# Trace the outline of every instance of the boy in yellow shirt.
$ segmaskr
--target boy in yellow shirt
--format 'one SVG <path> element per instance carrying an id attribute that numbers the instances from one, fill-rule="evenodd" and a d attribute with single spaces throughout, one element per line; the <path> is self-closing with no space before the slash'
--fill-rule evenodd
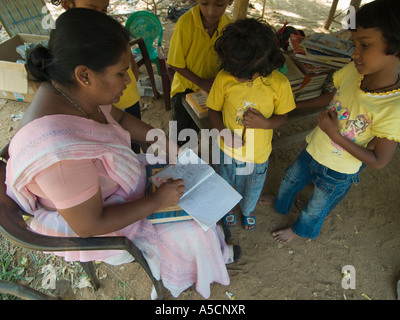
<path id="1" fill-rule="evenodd" d="M 212 126 L 220 131 L 219 145 L 221 150 L 220 165 L 222 177 L 233 186 L 234 185 L 243 198 L 240 203 L 243 219 L 243 225 L 246 230 L 253 230 L 256 226 L 256 219 L 252 214 L 265 182 L 269 156 L 271 152 L 271 142 L 274 128 L 281 126 L 287 120 L 287 113 L 295 108 L 295 104 L 292 91 L 288 79 L 275 69 L 282 67 L 285 61 L 278 45 L 275 31 L 267 23 L 252 19 L 237 20 L 225 28 L 220 38 L 216 41 L 215 48 L 222 62 L 222 70 L 218 73 L 205 104 L 209 107 L 209 118 Z M 231 211 L 223 219 L 223 223 L 230 228 L 236 224 L 236 217 Z M 251 168 L 247 172 L 244 168 Z"/>
<path id="2" fill-rule="evenodd" d="M 224 27 L 232 21 L 225 13 L 227 6 L 232 4 L 233 0 L 203 0 L 180 17 L 175 26 L 174 32 L 171 39 L 167 63 L 176 71 L 174 77 L 171 88 L 172 116 L 172 120 L 177 121 L 178 135 L 181 130 L 188 128 L 199 130 L 182 104 L 181 99 L 188 93 L 201 89 L 208 93 L 212 85 L 214 79 L 220 69 L 220 65 L 217 59 L 217 55 L 214 49 L 214 43 L 220 35 Z M 182 141 L 177 144 L 183 145 Z"/>

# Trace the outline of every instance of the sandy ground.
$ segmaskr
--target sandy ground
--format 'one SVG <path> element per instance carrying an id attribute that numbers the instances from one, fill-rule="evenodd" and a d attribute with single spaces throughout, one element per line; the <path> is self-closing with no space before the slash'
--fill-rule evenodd
<path id="1" fill-rule="evenodd" d="M 237 299 L 250 300 L 262 299 L 283 300 L 289 299 L 312 300 L 396 300 L 396 284 L 400 276 L 400 223 L 398 191 L 400 171 L 400 153 L 398 149 L 389 165 L 381 170 L 365 169 L 360 175 L 361 183 L 353 187 L 347 197 L 332 212 L 323 225 L 320 236 L 315 240 L 297 238 L 288 244 L 282 245 L 275 242 L 271 235 L 272 231 L 291 224 L 299 213 L 295 206 L 287 217 L 276 214 L 272 208 L 257 206 L 255 212 L 258 222 L 256 230 L 252 232 L 245 231 L 240 224 L 233 230 L 231 243 L 241 245 L 243 252 L 240 262 L 228 266 L 231 281 L 230 286 L 212 285 L 210 299 L 228 300 L 227 292 L 232 293 Z M 78 299 L 113 299 L 122 298 L 140 300 L 150 298 L 151 283 L 144 271 L 135 263 L 115 267 L 103 264 L 97 265 L 97 271 L 101 281 L 101 287 L 97 292 L 90 288 L 74 289 Z M 323 23 L 329 9 L 330 2 L 301 0 L 290 6 L 284 0 L 278 9 L 276 1 L 266 1 L 270 16 L 276 18 L 276 23 L 285 18 L 309 30 L 317 31 Z M 264 192 L 277 192 L 284 171 L 294 160 L 305 144 L 303 139 L 297 142 L 274 149 L 271 155 L 267 180 L 264 187 Z M 12 119 L 25 110 L 29 104 L 6 100 L 0 100 L 0 146 L 4 146 L 11 138 L 18 123 Z M 162 97 L 156 101 L 145 96 L 142 100 L 142 119 L 154 126 L 167 130 L 171 111 L 165 111 Z M 302 132 L 316 125 L 316 116 L 282 127 L 274 138 L 278 140 L 287 136 Z M 348 265 L 353 266 L 355 273 L 355 289 L 344 289 L 342 268 Z M 199 300 L 203 299 L 194 288 L 189 288 L 177 299 L 182 300 L 194 299 Z M 164 24 L 166 31 L 165 42 L 171 36 L 173 24 L 168 22 Z M 311 185 L 298 195 L 305 201 L 312 191 Z M 305 19 L 311 13 L 314 18 Z M 140 72 L 145 75 L 144 67 Z"/>

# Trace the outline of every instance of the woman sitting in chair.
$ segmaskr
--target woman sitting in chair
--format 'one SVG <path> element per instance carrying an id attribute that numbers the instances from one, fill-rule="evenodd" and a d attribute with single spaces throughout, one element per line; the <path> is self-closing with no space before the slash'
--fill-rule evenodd
<path id="1" fill-rule="evenodd" d="M 152 195 L 145 195 L 146 167 L 130 149 L 130 139 L 146 142 L 146 133 L 153 128 L 128 113 L 111 106 L 119 99 L 130 80 L 127 74 L 130 59 L 129 36 L 117 21 L 97 11 L 81 8 L 68 10 L 59 17 L 50 36 L 48 48 L 39 46 L 29 53 L 27 64 L 30 74 L 37 80 L 43 82 L 21 121 L 20 126 L 10 144 L 6 178 L 8 194 L 26 211 L 35 215 L 30 227 L 37 232 L 48 235 L 89 237 L 105 235 L 124 236 L 130 239 L 141 249 L 156 279 L 162 279 L 164 285 L 175 297 L 195 283 L 200 294 L 207 298 L 210 294 L 210 283 L 216 282 L 226 285 L 230 282 L 225 265 L 231 258 L 221 231 L 217 227 L 204 231 L 195 221 L 153 225 L 145 218 L 157 210 L 177 203 L 184 191 L 183 180 L 175 180 L 164 184 Z M 103 261 L 115 265 L 132 261 L 131 256 L 121 251 L 72 251 L 57 253 L 67 261 Z"/>

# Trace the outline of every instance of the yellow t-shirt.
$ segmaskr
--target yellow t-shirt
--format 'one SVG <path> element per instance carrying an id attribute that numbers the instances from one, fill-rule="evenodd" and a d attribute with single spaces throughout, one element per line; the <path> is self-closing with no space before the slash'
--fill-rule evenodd
<path id="1" fill-rule="evenodd" d="M 131 80 L 130 84 L 128 84 L 126 89 L 123 92 L 123 94 L 120 99 L 118 103 L 117 103 L 113 105 L 119 109 L 123 110 L 130 107 L 139 101 L 140 97 L 135 77 L 131 68 L 130 67 L 127 71 L 127 72 Z"/>
<path id="2" fill-rule="evenodd" d="M 287 113 L 295 108 L 295 104 L 293 94 L 288 79 L 279 72 L 275 70 L 267 77 L 258 77 L 253 81 L 251 87 L 247 82 L 243 83 L 239 82 L 228 72 L 222 70 L 217 75 L 206 102 L 207 106 L 216 111 L 222 111 L 223 121 L 226 128 L 232 131 L 239 129 L 237 132 L 241 136 L 243 128 L 243 116 L 246 109 L 250 107 L 260 112 L 265 118 L 269 118 L 274 115 L 282 115 Z M 270 154 L 272 149 L 271 142 L 273 134 L 273 129 L 251 129 L 247 128 L 244 137 L 246 143 L 243 147 L 234 149 L 224 145 L 223 141 L 219 138 L 219 146 L 224 152 L 236 160 L 254 163 L 263 163 L 268 160 Z"/>
<path id="3" fill-rule="evenodd" d="M 232 21 L 225 13 L 220 19 L 217 30 L 213 33 L 211 39 L 204 27 L 201 19 L 199 6 L 197 5 L 180 17 L 175 26 L 173 34 L 170 43 L 170 50 L 169 48 L 167 63 L 172 66 L 180 68 L 187 68 L 201 78 L 205 79 L 214 78 L 219 71 L 220 65 L 217 61 L 218 56 L 214 49 L 215 40 L 220 36 L 222 29 Z M 187 89 L 191 89 L 195 91 L 199 90 L 199 87 L 176 72 L 171 87 L 171 98 L 177 93 L 183 92 Z"/>
<path id="4" fill-rule="evenodd" d="M 338 90 L 328 106 L 336 111 L 339 122 L 340 131 L 343 136 L 361 146 L 366 147 L 369 141 L 375 137 L 386 138 L 400 142 L 400 89 L 382 93 L 367 93 L 361 90 L 360 86 L 363 76 L 358 73 L 353 62 L 335 73 L 333 78 L 335 87 Z M 307 150 L 313 157 L 318 162 L 333 170 L 343 173 L 351 174 L 357 172 L 361 166 L 361 162 L 332 141 L 318 126 L 306 137 L 308 143 Z"/>

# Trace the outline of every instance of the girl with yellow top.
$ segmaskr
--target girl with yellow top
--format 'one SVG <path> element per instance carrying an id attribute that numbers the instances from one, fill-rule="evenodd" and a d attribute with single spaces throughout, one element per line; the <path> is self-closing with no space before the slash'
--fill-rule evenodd
<path id="1" fill-rule="evenodd" d="M 352 31 L 352 39 L 355 46 L 352 56 L 353 61 L 348 65 L 334 74 L 335 92 L 305 102 L 299 103 L 297 107 L 314 107 L 328 105 L 329 107 L 319 115 L 318 125 L 306 138 L 308 144 L 292 166 L 287 169 L 274 204 L 275 210 L 279 213 L 287 214 L 291 208 L 296 193 L 309 183 L 314 183 L 314 191 L 308 203 L 303 209 L 299 217 L 291 227 L 274 232 L 273 235 L 278 242 L 287 242 L 298 236 L 314 239 L 318 236 L 324 220 L 329 213 L 348 192 L 353 182 L 358 182 L 358 174 L 363 163 L 375 169 L 381 169 L 389 163 L 400 140 L 400 81 L 398 72 L 400 52 L 400 19 L 400 2 L 396 0 L 377 0 L 363 6 L 356 14 L 356 29 Z M 274 203 L 272 197 L 270 203 Z"/>
<path id="2" fill-rule="evenodd" d="M 167 63 L 176 71 L 173 80 L 171 87 L 172 120 L 177 121 L 177 125 L 178 135 L 181 130 L 188 128 L 199 130 L 183 106 L 181 100 L 187 93 L 200 90 L 201 89 L 208 93 L 212 85 L 214 79 L 220 68 L 220 64 L 217 60 L 217 55 L 214 49 L 214 44 L 216 40 L 220 35 L 223 28 L 232 21 L 224 12 L 228 5 L 232 4 L 233 0 L 204 0 L 198 1 L 198 5 L 192 8 L 178 19 L 170 42 L 170 46 Z M 177 143 L 183 145 L 183 141 Z"/>
<path id="3" fill-rule="evenodd" d="M 296 107 L 288 79 L 275 69 L 282 67 L 285 61 L 278 44 L 275 31 L 267 23 L 253 19 L 245 19 L 234 22 L 224 29 L 220 38 L 216 41 L 215 48 L 222 62 L 222 70 L 218 73 L 210 92 L 206 103 L 209 108 L 209 118 L 212 126 L 220 131 L 220 160 L 221 176 L 229 183 L 236 188 L 243 198 L 240 203 L 243 219 L 243 225 L 246 230 L 254 230 L 256 222 L 253 212 L 265 181 L 269 156 L 271 152 L 271 142 L 274 128 L 281 126 L 287 119 L 287 113 Z M 233 227 L 236 223 L 236 216 L 230 211 L 223 219 L 224 224 L 229 227 Z"/>

